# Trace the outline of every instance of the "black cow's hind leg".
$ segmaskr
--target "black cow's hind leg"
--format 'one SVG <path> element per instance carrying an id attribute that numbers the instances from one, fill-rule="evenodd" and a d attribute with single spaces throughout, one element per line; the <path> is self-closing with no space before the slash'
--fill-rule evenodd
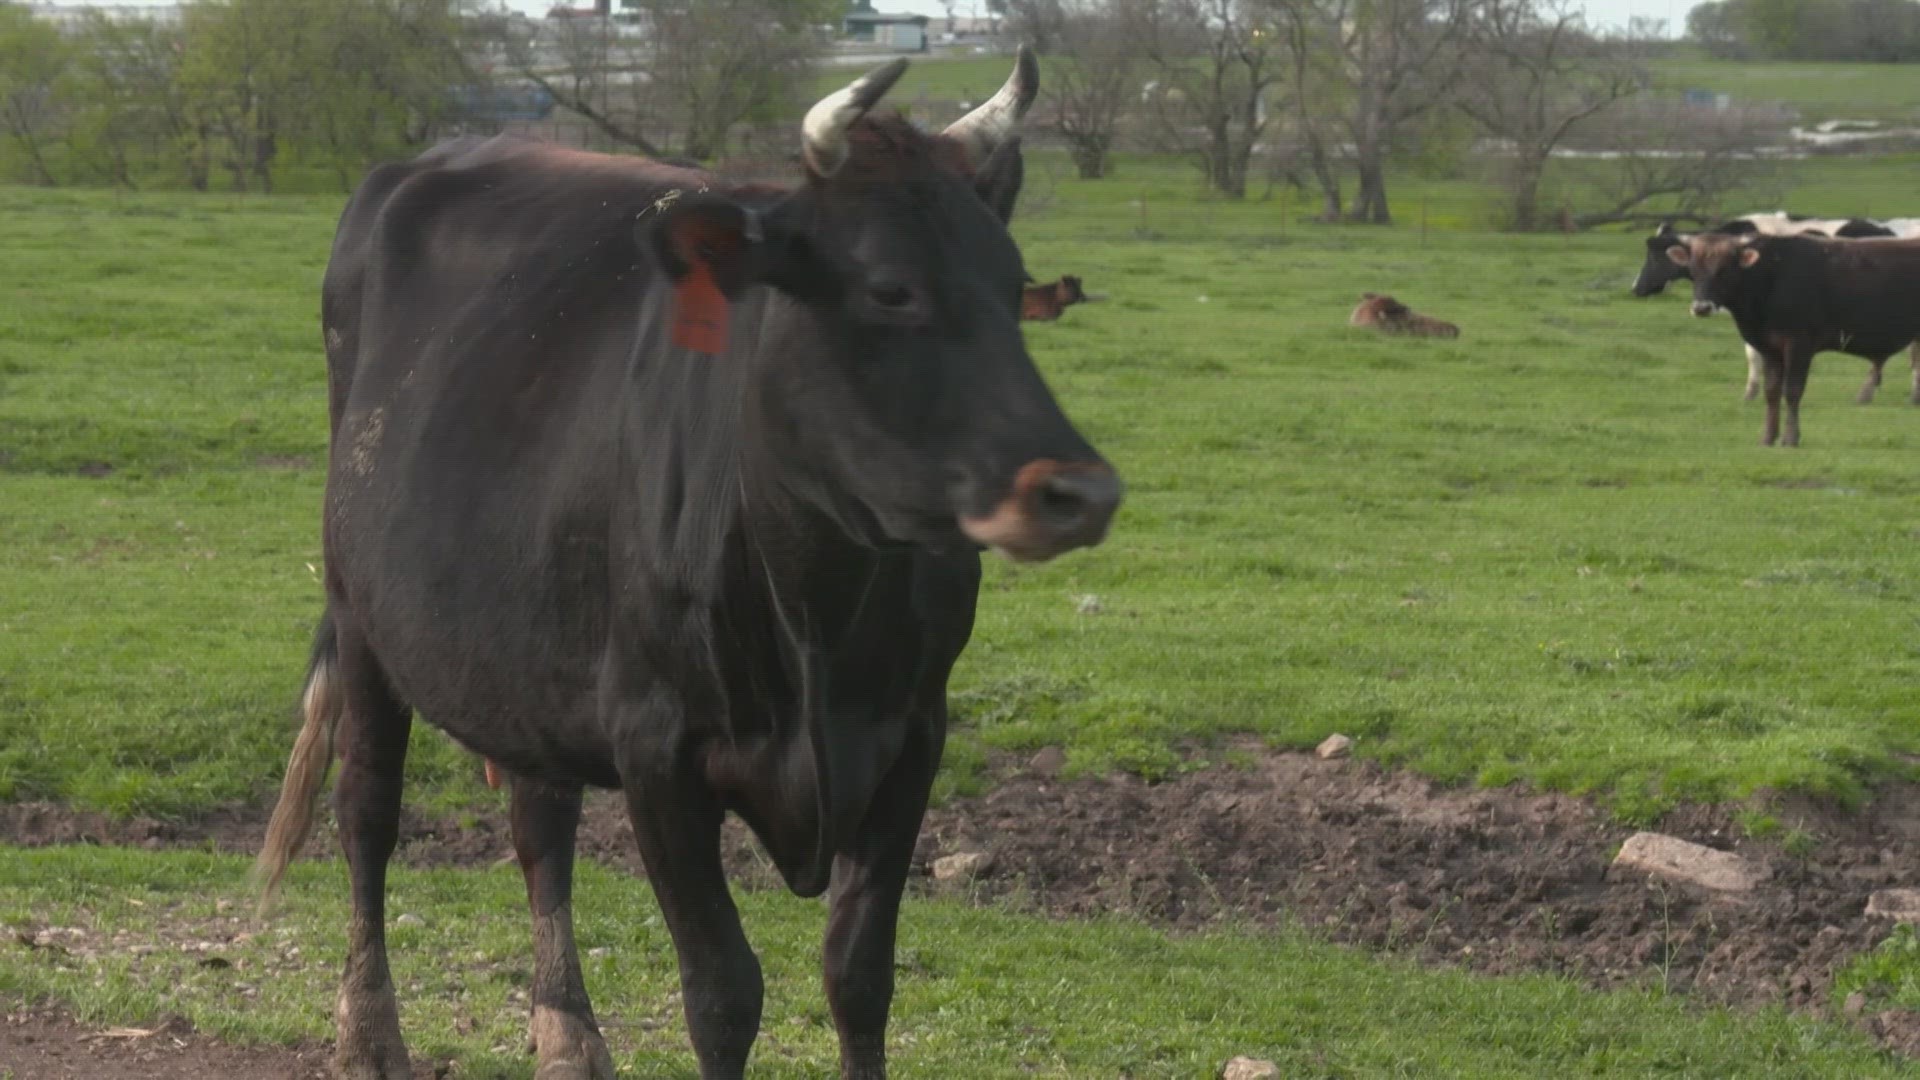
<path id="1" fill-rule="evenodd" d="M 533 922 L 534 969 L 529 1037 L 538 1061 L 535 1080 L 616 1080 L 612 1061 L 598 1028 L 583 981 L 573 931 L 570 906 L 576 833 L 581 811 L 582 789 L 578 786 L 562 787 L 516 778 L 512 781 L 510 820 L 515 851 L 523 873 Z"/>
<path id="2" fill-rule="evenodd" d="M 1768 354 L 1760 354 L 1764 379 L 1766 412 L 1761 442 L 1762 446 L 1772 446 L 1778 441 L 1780 425 L 1780 407 L 1784 376 L 1784 367 L 1779 357 Z"/>
<path id="3" fill-rule="evenodd" d="M 1862 405 L 1870 404 L 1882 383 L 1883 369 L 1885 358 L 1870 361 L 1870 370 L 1867 379 L 1857 395 L 1856 402 Z"/>
<path id="4" fill-rule="evenodd" d="M 686 1019 L 703 1080 L 737 1080 L 742 1077 L 759 1025 L 763 1001 L 762 969 L 745 936 L 722 869 L 719 840 L 724 811 L 704 783 L 673 771 L 649 769 L 645 776 L 626 778 L 629 814 L 646 869 L 676 947 Z"/>
<path id="5" fill-rule="evenodd" d="M 843 1077 L 849 1080 L 884 1080 L 886 1073 L 885 1035 L 894 987 L 895 938 L 899 906 L 941 750 L 938 735 L 924 732 L 912 737 L 873 799 L 853 845 L 837 855 L 833 871 L 831 910 L 824 951 L 826 993 L 839 1036 Z"/>
<path id="6" fill-rule="evenodd" d="M 345 704 L 335 736 L 340 762 L 333 802 L 351 882 L 352 917 L 349 932 L 349 951 L 336 1008 L 337 1040 L 333 1070 L 343 1080 L 410 1080 L 411 1070 L 398 1019 L 397 1003 L 388 965 L 384 933 L 384 899 L 387 864 L 397 844 L 404 766 L 411 725 L 411 710 L 394 696 L 368 648 L 347 620 L 339 629 L 339 676 Z"/>
<path id="7" fill-rule="evenodd" d="M 1910 403 L 1920 406 L 1920 341 L 1916 341 L 1910 348 L 1910 360 L 1911 378 Z"/>
<path id="8" fill-rule="evenodd" d="M 1784 357 L 1787 409 L 1786 427 L 1783 444 L 1790 447 L 1797 447 L 1800 442 L 1799 407 L 1808 379 L 1812 357 L 1810 353 L 1796 350 Z"/>

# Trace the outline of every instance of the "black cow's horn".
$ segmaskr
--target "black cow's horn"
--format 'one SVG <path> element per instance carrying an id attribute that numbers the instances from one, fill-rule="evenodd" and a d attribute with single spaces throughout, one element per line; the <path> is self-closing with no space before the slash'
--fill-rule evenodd
<path id="1" fill-rule="evenodd" d="M 966 144 L 976 163 L 984 161 L 998 145 L 1013 133 L 1037 96 L 1039 88 L 1039 68 L 1031 49 L 1023 43 L 1018 49 L 1014 69 L 1006 82 L 993 97 L 947 127 L 943 133 Z"/>
<path id="2" fill-rule="evenodd" d="M 852 123 L 877 103 L 907 69 L 908 61 L 904 58 L 899 58 L 869 72 L 842 89 L 823 98 L 810 109 L 803 120 L 803 148 L 806 161 L 811 170 L 821 178 L 832 176 L 845 162 L 848 155 L 847 129 Z"/>

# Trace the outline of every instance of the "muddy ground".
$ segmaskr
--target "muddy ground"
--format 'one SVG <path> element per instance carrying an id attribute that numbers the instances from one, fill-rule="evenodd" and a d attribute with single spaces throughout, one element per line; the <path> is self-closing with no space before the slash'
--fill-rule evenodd
<path id="1" fill-rule="evenodd" d="M 0 1008 L 0 1076 L 10 1075 L 25 1080 L 221 1080 L 244 1077 L 253 1080 L 326 1080 L 327 1051 L 323 1047 L 285 1048 L 243 1048 L 224 1044 L 194 1032 L 186 1022 L 177 1018 L 146 1027 L 99 1028 L 82 1024 L 60 1009 L 14 1006 Z"/>
<path id="2" fill-rule="evenodd" d="M 1784 829 L 1774 839 L 1749 839 L 1729 807 L 1679 809 L 1656 826 L 1661 832 L 1737 853 L 1766 867 L 1767 879 L 1748 895 L 1708 895 L 1608 867 L 1619 843 L 1632 833 L 1581 799 L 1519 790 L 1455 789 L 1355 760 L 1322 761 L 1308 754 L 1260 752 L 1246 768 L 1211 768 L 1154 785 L 1126 776 L 1060 781 L 1047 758 L 1001 762 L 993 791 L 930 811 L 917 858 L 916 890 L 947 891 L 1064 917 L 1122 913 L 1180 930 L 1220 924 L 1304 926 L 1327 938 L 1489 972 L 1562 971 L 1598 986 L 1657 985 L 1736 1005 L 1777 1003 L 1822 1014 L 1832 1011 L 1831 978 L 1848 958 L 1879 943 L 1891 926 L 1863 912 L 1874 889 L 1920 885 L 1920 786 L 1890 786 L 1863 812 L 1846 812 L 1801 799 L 1760 800 Z M 0 806 L 0 842 L 30 845 L 87 841 L 157 847 L 205 844 L 251 854 L 263 827 L 263 808 L 228 809 L 193 821 L 115 820 L 47 805 Z M 484 865 L 509 855 L 504 814 L 462 823 L 408 815 L 399 858 L 415 866 Z M 608 793 L 591 797 L 580 835 L 582 854 L 639 873 L 638 860 L 620 802 Z M 1863 1002 L 1853 1019 L 1890 1047 L 1920 1057 L 1920 1015 Z M 727 857 L 737 879 L 749 887 L 778 887 L 778 879 L 747 833 L 730 822 Z M 994 858 L 987 873 L 963 884 L 935 882 L 928 871 L 935 857 L 959 851 L 985 851 Z M 92 1052 L 140 1047 L 142 1040 L 95 1040 Z M 17 1049 L 11 1027 L 0 1038 L 0 1065 Z M 304 1076 L 305 1059 L 289 1060 L 275 1076 Z M 142 1066 L 136 1074 L 156 1079 L 177 1075 Z M 332 854 L 330 836 L 308 849 Z"/>

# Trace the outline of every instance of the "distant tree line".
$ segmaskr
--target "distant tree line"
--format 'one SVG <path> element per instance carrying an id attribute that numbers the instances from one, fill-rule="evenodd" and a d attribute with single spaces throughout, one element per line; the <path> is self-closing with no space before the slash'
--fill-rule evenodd
<path id="1" fill-rule="evenodd" d="M 1650 33 L 1597 34 L 1568 0 L 998 0 L 1006 39 L 1033 41 L 1047 57 L 1047 90 L 1032 125 L 1059 139 L 1082 178 L 1107 176 L 1122 146 L 1185 157 L 1215 194 L 1232 199 L 1278 183 L 1305 191 L 1324 219 L 1386 224 L 1394 219 L 1388 162 L 1449 172 L 1488 167 L 1504 192 L 1505 224 L 1519 231 L 1639 220 L 1676 211 L 1703 216 L 1766 169 L 1761 149 L 1784 123 L 1774 111 L 1702 109 L 1654 92 L 1644 64 Z M 446 133 L 488 128 L 469 111 L 477 87 L 532 86 L 593 129 L 602 145 L 709 161 L 737 144 L 740 123 L 782 121 L 800 99 L 842 0 L 644 0 L 637 28 L 594 17 L 532 21 L 466 10 L 469 0 L 192 0 L 175 24 L 91 16 L 66 30 L 0 0 L 0 177 L 42 184 L 99 183 L 268 191 L 292 168 L 348 189 L 371 163 L 407 156 Z M 1567 150 L 1589 151 L 1578 171 L 1547 167 Z M 1813 0 L 1724 0 L 1724 4 L 1772 4 Z"/>
<path id="2" fill-rule="evenodd" d="M 1521 230 L 1639 220 L 1676 207 L 1700 213 L 1765 169 L 1756 149 L 1781 126 L 1773 113 L 1753 110 L 1703 111 L 1655 94 L 1645 64 L 1653 29 L 1638 25 L 1610 37 L 1591 30 L 1570 0 L 1008 0 L 1008 17 L 1018 37 L 1040 43 L 1053 56 L 1047 113 L 1084 179 L 1105 175 L 1114 149 L 1127 141 L 1188 157 L 1215 193 L 1242 199 L 1261 172 L 1312 193 L 1325 220 L 1392 222 L 1387 163 L 1471 145 L 1487 148 L 1506 198 L 1506 225 Z M 1594 150 L 1599 167 L 1586 169 L 1581 210 L 1561 216 L 1543 203 L 1550 159 L 1568 147 Z"/>
<path id="3" fill-rule="evenodd" d="M 39 184 L 102 183 L 268 191 L 290 167 L 329 176 L 345 190 L 373 163 L 408 155 L 450 132 L 475 126 L 468 111 L 475 89 L 504 84 L 538 85 L 620 145 L 705 159 L 720 151 L 733 124 L 768 114 L 792 94 L 819 50 L 819 23 L 838 0 L 661 0 L 640 5 L 648 33 L 638 36 L 597 18 L 531 21 L 469 11 L 471 0 L 192 0 L 177 21 L 129 19 L 92 12 L 64 27 L 32 15 L 24 5 L 0 0 L 0 178 Z"/>
<path id="4" fill-rule="evenodd" d="M 1687 18 L 1688 35 L 1715 57 L 1730 59 L 1819 60 L 1885 62 L 1890 63 L 1920 61 L 1920 3 L 1913 0 L 1714 0 L 1694 6 Z"/>
<path id="5" fill-rule="evenodd" d="M 180 183 L 203 191 L 217 183 L 236 190 L 271 190 L 277 168 L 290 159 L 338 174 L 344 184 L 379 156 L 419 144 L 430 135 L 465 67 L 452 5 L 434 0 L 210 0 L 188 5 L 178 23 L 115 19 L 91 12 L 70 32 L 32 16 L 22 5 L 0 3 L 0 111 L 9 152 L 4 160 L 17 178 L 39 183 L 106 181 L 123 185 Z"/>

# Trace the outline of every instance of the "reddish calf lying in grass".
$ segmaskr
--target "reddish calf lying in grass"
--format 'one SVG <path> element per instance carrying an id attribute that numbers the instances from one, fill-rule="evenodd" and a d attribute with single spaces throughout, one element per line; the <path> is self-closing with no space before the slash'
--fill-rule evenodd
<path id="1" fill-rule="evenodd" d="M 1454 338 L 1460 335 L 1459 327 L 1436 318 L 1415 312 L 1389 295 L 1366 292 L 1350 316 L 1350 324 L 1359 327 L 1371 327 L 1384 332 L 1417 336 Z"/>
<path id="2" fill-rule="evenodd" d="M 1066 274 L 1056 281 L 1043 285 L 1028 286 L 1023 289 L 1021 319 L 1025 321 L 1051 321 L 1059 318 L 1065 307 L 1094 299 L 1083 292 L 1080 278 Z"/>

